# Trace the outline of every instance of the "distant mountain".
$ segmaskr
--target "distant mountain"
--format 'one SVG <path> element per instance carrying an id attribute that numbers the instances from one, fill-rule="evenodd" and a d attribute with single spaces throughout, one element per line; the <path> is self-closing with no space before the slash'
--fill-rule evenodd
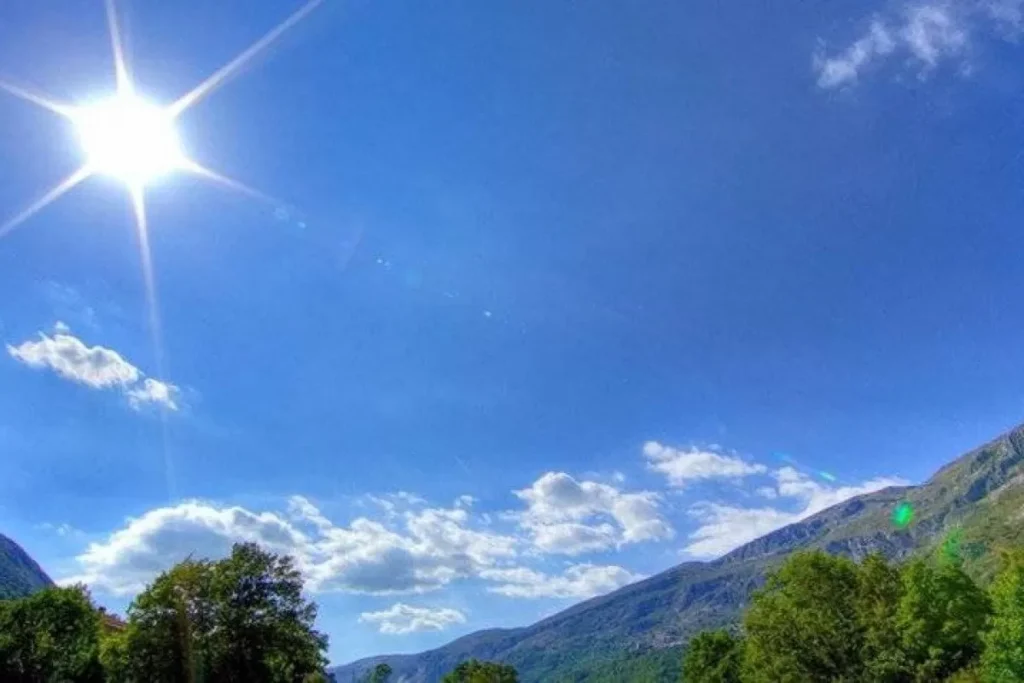
<path id="1" fill-rule="evenodd" d="M 876 550 L 894 560 L 921 553 L 956 552 L 966 558 L 969 570 L 981 575 L 992 573 L 1000 545 L 1024 544 L 1024 429 L 1023 425 L 945 466 L 922 486 L 894 487 L 846 501 L 807 519 L 765 535 L 712 562 L 687 562 L 650 578 L 581 603 L 525 628 L 476 632 L 433 650 L 414 655 L 378 656 L 335 668 L 338 683 L 347 683 L 377 663 L 385 661 L 394 669 L 394 680 L 406 683 L 433 683 L 463 659 L 474 657 L 511 663 L 519 669 L 523 683 L 629 680 L 610 672 L 666 666 L 678 661 L 679 647 L 700 630 L 735 623 L 753 590 L 761 585 L 768 571 L 795 550 L 818 548 L 859 559 Z M 906 529 L 897 529 L 891 521 L 893 508 L 903 501 L 913 506 L 914 519 Z"/>
<path id="2" fill-rule="evenodd" d="M 22 597 L 47 586 L 53 585 L 52 580 L 34 560 L 14 541 L 0 534 L 0 599 L 5 599 Z"/>

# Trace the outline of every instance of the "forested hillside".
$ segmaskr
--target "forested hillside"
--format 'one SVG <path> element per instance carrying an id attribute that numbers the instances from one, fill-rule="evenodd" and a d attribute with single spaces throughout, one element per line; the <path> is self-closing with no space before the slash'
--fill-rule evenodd
<path id="1" fill-rule="evenodd" d="M 398 678 L 413 683 L 432 683 L 462 658 L 481 657 L 515 664 L 524 683 L 558 680 L 587 681 L 611 680 L 615 672 L 624 670 L 655 671 L 674 658 L 689 638 L 700 631 L 737 623 L 753 591 L 762 585 L 768 572 L 795 551 L 815 549 L 860 560 L 874 551 L 891 560 L 902 560 L 916 554 L 927 555 L 954 544 L 963 555 L 967 572 L 979 578 L 991 577 L 998 563 L 998 548 L 1024 544 L 1024 427 L 1018 427 L 949 463 L 921 486 L 893 488 L 854 498 L 802 521 L 763 536 L 714 561 L 685 563 L 645 580 L 582 603 L 526 628 L 479 632 L 419 655 L 371 658 L 335 669 L 343 681 L 367 669 L 371 662 L 388 661 Z M 913 514 L 904 524 L 894 523 L 893 512 L 901 505 Z"/>
<path id="2" fill-rule="evenodd" d="M 16 543 L 8 537 L 0 535 L 0 599 L 21 597 L 41 588 L 52 585 L 52 581 L 39 565 Z"/>

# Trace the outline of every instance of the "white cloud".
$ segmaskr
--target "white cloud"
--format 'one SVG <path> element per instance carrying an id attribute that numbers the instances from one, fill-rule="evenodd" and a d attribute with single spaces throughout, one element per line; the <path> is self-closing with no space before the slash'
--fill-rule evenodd
<path id="1" fill-rule="evenodd" d="M 876 478 L 854 486 L 834 486 L 821 484 L 791 467 L 784 467 L 772 472 L 777 484 L 773 490 L 776 497 L 789 499 L 800 506 L 795 510 L 786 510 L 770 507 L 749 508 L 705 502 L 693 506 L 690 513 L 701 525 L 689 535 L 689 542 L 684 551 L 693 557 L 716 557 L 774 530 L 799 521 L 850 498 L 894 486 L 906 485 L 907 481 L 897 478 Z"/>
<path id="2" fill-rule="evenodd" d="M 171 384 L 150 378 L 145 378 L 142 382 L 124 391 L 131 405 L 137 409 L 147 404 L 161 405 L 170 410 L 175 411 L 179 409 L 175 399 L 179 389 Z"/>
<path id="3" fill-rule="evenodd" d="M 128 399 L 131 406 L 137 409 L 146 404 L 159 404 L 170 410 L 178 410 L 174 398 L 177 393 L 177 387 L 162 381 L 144 377 L 144 373 L 114 350 L 100 346 L 89 346 L 71 334 L 66 324 L 57 322 L 53 336 L 41 333 L 38 340 L 28 340 L 16 346 L 8 344 L 6 348 L 11 357 L 33 369 L 49 369 L 64 379 L 96 389 L 119 389 Z"/>
<path id="4" fill-rule="evenodd" d="M 54 524 L 54 523 L 45 522 L 37 526 L 39 529 L 53 533 L 60 537 L 80 536 L 84 533 L 67 523 Z"/>
<path id="5" fill-rule="evenodd" d="M 627 493 L 611 485 L 590 481 L 578 481 L 568 474 L 560 472 L 547 472 L 527 488 L 513 493 L 528 506 L 525 511 L 511 515 L 531 536 L 535 549 L 541 552 L 572 555 L 608 549 L 630 543 L 671 538 L 675 532 L 659 512 L 659 495 L 646 491 Z"/>
<path id="6" fill-rule="evenodd" d="M 466 623 L 466 617 L 462 612 L 451 608 L 440 608 L 418 607 L 401 603 L 397 603 L 385 610 L 373 612 L 364 612 L 360 614 L 359 622 L 376 624 L 380 633 L 399 635 L 431 630 L 436 631 L 446 630 L 449 626 Z"/>
<path id="7" fill-rule="evenodd" d="M 978 35 L 991 35 L 997 38 L 1016 40 L 1022 27 L 1022 0 L 927 0 L 904 4 L 901 10 L 887 22 L 875 16 L 864 35 L 853 42 L 850 46 L 827 57 L 820 50 L 813 60 L 819 86 L 826 89 L 847 86 L 855 83 L 866 68 L 891 56 L 906 55 L 908 64 L 916 64 L 922 77 L 943 63 L 954 63 L 964 67 L 964 59 Z"/>
<path id="8" fill-rule="evenodd" d="M 235 541 L 255 542 L 273 551 L 293 556 L 313 591 L 340 591 L 381 594 L 422 592 L 442 587 L 455 579 L 479 575 L 482 570 L 516 557 L 517 538 L 470 528 L 466 510 L 430 508 L 405 513 L 397 524 L 391 525 L 359 517 L 346 526 L 333 525 L 307 498 L 293 497 L 289 502 L 289 517 L 273 512 L 254 512 L 238 506 L 224 506 L 198 501 L 189 501 L 148 511 L 142 517 L 127 520 L 125 525 L 101 541 L 90 544 L 76 559 L 81 571 L 65 581 L 86 583 L 97 591 L 120 595 L 134 594 L 161 572 L 190 555 L 214 558 L 225 556 Z"/>
<path id="9" fill-rule="evenodd" d="M 378 520 L 359 517 L 344 525 L 331 522 L 311 500 L 301 496 L 292 496 L 285 512 L 259 511 L 195 500 L 150 510 L 90 545 L 74 559 L 79 569 L 60 583 L 84 582 L 100 594 L 129 595 L 139 592 L 160 573 L 189 556 L 215 559 L 226 556 L 234 542 L 254 542 L 274 552 L 293 556 L 311 592 L 346 592 L 380 595 L 426 593 L 461 579 L 476 579 L 489 583 L 488 591 L 511 597 L 534 598 L 584 598 L 613 590 L 642 577 L 620 566 L 583 563 L 569 565 L 562 574 L 548 574 L 519 564 L 530 556 L 519 551 L 530 542 L 525 538 L 484 529 L 467 509 L 420 507 Z M 452 614 L 433 610 L 433 617 L 401 602 L 387 611 L 366 614 L 366 620 L 379 624 L 382 632 L 410 632 L 401 629 L 421 630 Z M 621 542 L 625 532 L 619 529 L 616 539 Z M 635 511 L 620 512 L 625 519 Z"/>
<path id="10" fill-rule="evenodd" d="M 619 566 L 602 566 L 590 564 L 575 564 L 568 567 L 562 575 L 551 575 L 522 567 L 484 570 L 481 577 L 499 584 L 488 589 L 488 591 L 510 597 L 535 598 L 570 598 L 583 599 L 606 593 L 643 578 L 642 575 L 635 574 Z"/>
<path id="11" fill-rule="evenodd" d="M 817 55 L 814 62 L 819 73 L 818 83 L 821 87 L 830 88 L 856 81 L 860 71 L 877 58 L 891 53 L 895 48 L 895 43 L 887 27 L 877 19 L 872 22 L 867 33 L 839 54 L 827 59 Z"/>
<path id="12" fill-rule="evenodd" d="M 700 503 L 691 508 L 691 514 L 701 525 L 689 535 L 689 543 L 684 549 L 686 553 L 694 557 L 710 558 L 719 556 L 763 535 L 799 520 L 802 516 L 769 507 L 753 508 L 745 508 L 713 503 Z"/>
<path id="13" fill-rule="evenodd" d="M 648 462 L 648 469 L 664 474 L 673 486 L 684 486 L 687 482 L 717 478 L 735 479 L 750 475 L 763 473 L 767 471 L 763 465 L 747 462 L 737 457 L 695 448 L 684 450 L 666 446 L 654 441 L 649 441 L 643 445 L 643 454 Z"/>
<path id="14" fill-rule="evenodd" d="M 1003 32 L 1005 38 L 1015 39 L 1020 31 L 1024 17 L 1022 10 L 1023 0 L 989 0 L 982 3 L 984 11 L 999 27 Z"/>
<path id="15" fill-rule="evenodd" d="M 131 385 L 139 380 L 140 371 L 115 351 L 100 346 L 88 347 L 79 339 L 69 334 L 58 332 L 51 337 L 43 333 L 38 341 L 26 341 L 17 346 L 7 345 L 7 351 L 15 359 L 33 368 L 40 369 L 48 368 L 63 378 L 97 389 Z"/>
<path id="16" fill-rule="evenodd" d="M 901 38 L 914 56 L 929 67 L 935 66 L 940 59 L 955 56 L 963 50 L 967 42 L 967 29 L 962 19 L 953 14 L 948 6 L 926 4 L 910 8 L 907 13 L 907 17 L 901 32 Z"/>

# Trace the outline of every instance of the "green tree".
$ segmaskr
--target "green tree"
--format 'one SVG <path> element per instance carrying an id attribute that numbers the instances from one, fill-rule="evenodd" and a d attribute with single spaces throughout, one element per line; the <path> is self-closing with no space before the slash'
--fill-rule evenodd
<path id="1" fill-rule="evenodd" d="M 103 672 L 99 657 L 99 617 L 84 587 L 45 589 L 25 598 L 0 603 L 0 679 L 6 683 L 99 683 L 103 681 Z"/>
<path id="2" fill-rule="evenodd" d="M 1024 551 L 1019 551 L 1006 557 L 1004 567 L 994 580 L 990 590 L 993 612 L 989 630 L 984 639 L 985 646 L 981 667 L 983 678 L 987 683 L 1009 683 L 1024 680 Z"/>
<path id="3" fill-rule="evenodd" d="M 742 664 L 742 640 L 734 636 L 725 629 L 713 631 L 707 631 L 699 634 L 689 642 L 684 658 L 682 680 L 686 683 L 739 683 Z"/>
<path id="4" fill-rule="evenodd" d="M 129 671 L 128 646 L 128 640 L 126 631 L 109 631 L 100 635 L 100 646 L 99 657 L 105 676 L 106 683 L 128 683 L 131 679 Z"/>
<path id="5" fill-rule="evenodd" d="M 367 683 L 387 683 L 392 675 L 392 668 L 386 663 L 381 663 L 376 665 L 373 669 L 369 671 L 363 679 Z"/>
<path id="6" fill-rule="evenodd" d="M 862 679 L 861 653 L 864 641 L 855 606 L 858 588 L 858 569 L 850 560 L 816 552 L 795 553 L 775 572 L 769 576 L 764 588 L 755 594 L 744 620 L 746 639 L 744 650 L 743 680 L 747 683 L 801 683 L 853 681 Z"/>
<path id="7" fill-rule="evenodd" d="M 903 588 L 900 570 L 890 564 L 880 554 L 871 554 L 858 567 L 856 600 L 855 605 L 858 621 L 863 634 L 863 646 L 861 657 L 864 669 L 864 679 L 873 683 L 897 683 L 908 680 L 909 675 L 908 664 L 901 646 L 897 621 Z"/>
<path id="8" fill-rule="evenodd" d="M 441 683 L 518 683 L 518 675 L 514 667 L 508 665 L 477 660 L 473 659 L 459 664 L 453 671 L 444 676 Z"/>
<path id="9" fill-rule="evenodd" d="M 218 562 L 186 560 L 159 577 L 131 604 L 126 635 L 128 680 L 133 682 L 176 683 L 180 681 L 230 683 L 300 683 L 324 672 L 327 638 L 313 628 L 317 607 L 302 597 L 302 580 L 291 559 L 266 552 L 253 544 L 234 545 L 231 556 Z"/>
<path id="10" fill-rule="evenodd" d="M 126 680 L 139 683 L 146 681 L 157 683 L 202 682 L 210 679 L 210 649 L 209 636 L 214 630 L 214 601 L 212 592 L 213 562 L 187 559 L 161 575 L 135 599 L 128 609 L 128 624 L 124 637 L 126 653 L 124 668 Z"/>
<path id="11" fill-rule="evenodd" d="M 990 608 L 989 598 L 961 568 L 958 562 L 946 561 L 935 568 L 920 560 L 914 560 L 902 570 L 903 588 L 897 620 L 903 650 L 907 659 L 912 680 L 920 682 L 942 680 L 973 663 L 982 651 L 982 638 Z"/>

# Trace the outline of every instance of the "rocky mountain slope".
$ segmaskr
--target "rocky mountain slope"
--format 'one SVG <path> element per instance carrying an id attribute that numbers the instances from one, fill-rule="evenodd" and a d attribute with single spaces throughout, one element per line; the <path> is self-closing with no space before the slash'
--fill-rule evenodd
<path id="1" fill-rule="evenodd" d="M 41 588 L 52 585 L 52 581 L 37 563 L 17 544 L 6 536 L 0 535 L 0 599 L 21 597 Z"/>
<path id="2" fill-rule="evenodd" d="M 762 583 L 767 572 L 793 550 L 817 548 L 858 558 L 876 550 L 895 560 L 913 554 L 945 551 L 961 553 L 972 570 L 983 575 L 992 571 L 999 546 L 1024 543 L 1024 429 L 1023 425 L 948 464 L 921 486 L 893 488 L 854 498 L 804 520 L 761 537 L 714 561 L 685 563 L 604 596 L 593 598 L 525 628 L 475 632 L 440 648 L 415 655 L 380 656 L 358 661 L 335 669 L 339 683 L 346 683 L 382 660 L 394 669 L 396 680 L 411 683 L 433 683 L 462 660 L 471 657 L 508 662 L 518 667 L 523 683 L 595 680 L 598 672 L 625 660 L 658 656 L 659 651 L 684 644 L 695 632 L 736 621 L 752 591 Z M 906 528 L 897 528 L 891 520 L 894 507 L 904 501 L 913 506 L 914 518 Z"/>

